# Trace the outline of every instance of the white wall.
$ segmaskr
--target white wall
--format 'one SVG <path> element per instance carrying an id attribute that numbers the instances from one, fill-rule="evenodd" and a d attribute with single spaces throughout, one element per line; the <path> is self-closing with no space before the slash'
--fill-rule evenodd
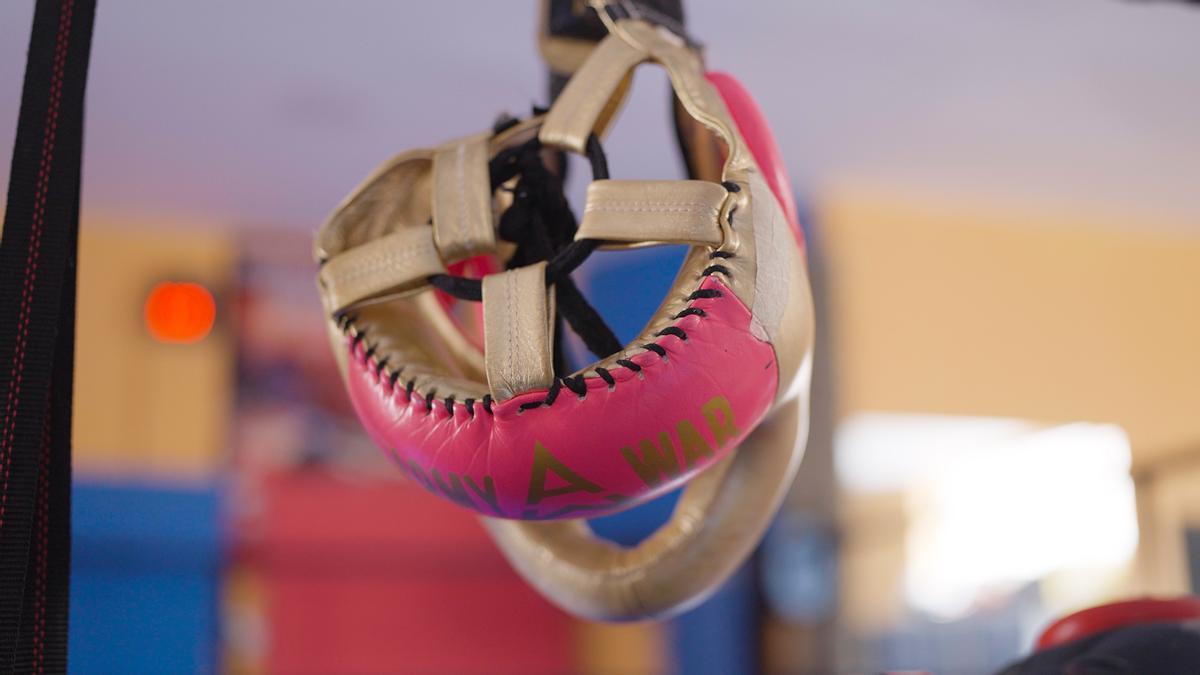
<path id="1" fill-rule="evenodd" d="M 1166 226 L 1200 227 L 1200 13 L 1176 4 L 1109 0 L 1006 1 L 911 0 L 885 3 L 855 0 L 727 2 L 689 0 L 693 32 L 709 44 L 712 66 L 741 75 L 773 121 L 796 182 L 809 192 L 847 183 L 1064 205 L 1163 217 Z M 197 212 L 249 223 L 284 223 L 309 231 L 360 176 L 391 152 L 485 127 L 501 108 L 521 111 L 542 98 L 542 76 L 533 41 L 536 2 L 243 0 L 173 1 L 104 0 L 99 7 L 89 98 L 85 198 L 91 207 Z M 665 131 L 662 93 L 641 88 L 628 115 L 609 148 L 616 175 L 672 174 L 677 165 L 660 144 L 644 144 L 646 129 Z M 0 4 L 0 176 L 6 179 L 32 0 L 8 0 Z"/>

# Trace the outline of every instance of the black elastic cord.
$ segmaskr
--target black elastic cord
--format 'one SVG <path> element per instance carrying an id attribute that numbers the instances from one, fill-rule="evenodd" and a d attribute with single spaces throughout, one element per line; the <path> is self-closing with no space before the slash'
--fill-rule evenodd
<path id="1" fill-rule="evenodd" d="M 428 279 L 431 285 L 458 299 L 478 302 L 482 300 L 482 293 L 481 284 L 477 280 L 446 274 L 431 275 Z"/>
<path id="2" fill-rule="evenodd" d="M 589 351 L 603 359 L 622 350 L 622 344 L 597 311 L 586 300 L 570 277 L 565 277 L 556 287 L 556 298 L 559 313 L 566 318 L 572 329 L 584 342 Z"/>
<path id="3" fill-rule="evenodd" d="M 589 135 L 586 146 L 586 153 L 588 157 L 592 168 L 593 180 L 601 180 L 609 178 L 609 173 L 606 156 L 597 136 L 594 132 Z"/>
<path id="4" fill-rule="evenodd" d="M 493 189 L 498 189 L 516 177 L 512 203 L 500 218 L 499 231 L 500 237 L 518 246 L 508 262 L 509 269 L 547 260 L 545 284 L 555 287 L 559 319 L 564 320 L 583 340 L 589 351 L 602 359 L 621 350 L 622 345 L 600 315 L 579 291 L 570 276 L 602 243 L 597 239 L 575 240 L 576 221 L 563 192 L 562 178 L 546 167 L 541 155 L 543 148 L 536 137 L 526 143 L 499 152 L 489 163 L 489 172 Z M 480 280 L 439 273 L 428 278 L 431 285 L 461 300 L 482 301 L 482 286 Z M 585 148 L 595 180 L 608 178 L 607 160 L 598 138 L 592 133 Z M 555 370 L 561 373 L 567 368 L 561 349 L 561 327 L 556 327 Z"/>
<path id="5" fill-rule="evenodd" d="M 580 266 L 602 243 L 599 239 L 570 240 L 551 255 L 543 259 L 548 260 L 546 275 L 546 285 L 556 284 Z M 495 190 L 519 174 L 522 167 L 522 159 L 536 154 L 543 148 L 536 137 L 524 144 L 503 150 L 490 161 L 489 170 L 492 189 Z M 470 301 L 481 301 L 482 296 L 480 280 L 439 273 L 428 278 L 431 285 L 458 299 Z M 606 156 L 597 136 L 593 133 L 589 136 L 586 149 L 594 180 L 608 179 L 609 175 Z M 501 235 L 509 234 L 508 240 L 514 243 L 522 243 L 525 232 L 505 232 L 505 220 L 502 215 Z M 521 209 L 522 196 L 519 187 L 513 191 L 518 195 L 506 215 L 515 207 Z M 573 235 L 574 221 L 572 215 L 571 230 Z"/>

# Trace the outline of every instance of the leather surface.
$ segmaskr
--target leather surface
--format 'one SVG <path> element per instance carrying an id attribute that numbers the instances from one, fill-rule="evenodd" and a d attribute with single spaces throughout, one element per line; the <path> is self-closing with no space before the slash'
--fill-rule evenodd
<path id="1" fill-rule="evenodd" d="M 803 249 L 804 240 L 791 183 L 784 160 L 780 152 L 769 124 L 751 95 L 734 76 L 721 72 L 708 72 L 705 77 L 721 96 L 738 130 L 754 158 L 766 183 L 778 201 L 788 222 L 792 225 L 798 243 Z"/>
<path id="2" fill-rule="evenodd" d="M 426 284 L 427 276 L 446 271 L 433 241 L 433 232 L 429 227 L 418 226 L 403 229 L 354 247 L 329 259 L 319 272 L 318 279 L 327 299 L 327 306 L 332 313 L 342 311 L 360 302 L 391 293 L 400 293 Z"/>
<path id="3" fill-rule="evenodd" d="M 477 255 L 495 251 L 496 237 L 492 206 L 493 201 L 489 172 L 489 134 L 478 134 L 439 148 L 433 156 L 433 192 L 432 215 L 434 239 L 443 259 L 447 262 L 453 262 Z"/>
<path id="4" fill-rule="evenodd" d="M 1048 650 L 1101 633 L 1130 625 L 1166 622 L 1200 622 L 1200 598 L 1187 596 L 1175 598 L 1142 598 L 1110 603 L 1081 610 L 1060 619 L 1044 629 L 1036 644 L 1036 651 Z"/>
<path id="5" fill-rule="evenodd" d="M 628 88 L 630 74 L 633 67 L 647 58 L 646 51 L 615 35 L 609 35 L 601 42 L 568 83 L 548 113 L 539 135 L 542 142 L 548 146 L 559 147 L 581 154 L 585 152 L 588 137 L 594 132 L 602 136 L 616 113 Z"/>
<path id="6" fill-rule="evenodd" d="M 705 310 L 706 316 L 686 316 L 675 323 L 688 335 L 685 341 L 671 334 L 657 339 L 667 358 L 645 351 L 630 358 L 640 369 L 614 368 L 612 390 L 600 377 L 585 377 L 586 396 L 581 398 L 565 387 L 552 404 L 521 411 L 521 404 L 544 400 L 546 391 L 529 392 L 492 405 L 493 414 L 487 413 L 481 401 L 456 401 L 448 408 L 441 397 L 428 402 L 418 393 L 410 397 L 402 387 L 393 387 L 379 374 L 361 342 L 346 341 L 343 348 L 350 350 L 346 377 L 352 402 L 369 435 L 411 476 L 431 491 L 485 514 L 509 518 L 542 519 L 600 515 L 626 508 L 678 486 L 731 451 L 756 426 L 773 402 L 776 385 L 775 357 L 771 346 L 751 335 L 749 310 L 719 281 L 709 277 L 702 288 L 725 291 L 721 297 L 693 300 L 691 306 Z"/>
<path id="7" fill-rule="evenodd" d="M 649 180 L 597 180 L 589 184 L 584 212 L 575 238 L 636 243 L 679 243 L 717 247 L 722 244 L 724 236 L 720 221 L 723 206 L 729 194 L 721 185 L 709 181 Z"/>
<path id="8" fill-rule="evenodd" d="M 523 392 L 548 388 L 554 379 L 553 363 L 554 295 L 545 284 L 545 261 L 537 264 L 486 276 L 482 282 L 486 372 L 491 393 L 500 402 Z"/>
<path id="9" fill-rule="evenodd" d="M 373 240 L 402 228 L 419 225 L 425 226 L 431 217 L 430 169 L 432 164 L 432 150 L 416 149 L 398 155 L 388 160 L 375 170 L 338 205 L 334 212 L 318 231 L 314 243 L 314 256 L 319 261 L 324 261 L 350 248 Z"/>

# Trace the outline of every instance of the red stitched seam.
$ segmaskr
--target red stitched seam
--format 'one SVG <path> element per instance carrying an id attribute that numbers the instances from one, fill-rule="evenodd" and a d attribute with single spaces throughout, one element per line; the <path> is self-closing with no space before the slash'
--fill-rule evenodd
<path id="1" fill-rule="evenodd" d="M 10 386 L 6 403 L 3 434 L 0 438 L 0 451 L 3 455 L 3 479 L 0 488 L 0 530 L 3 529 L 12 459 L 12 446 L 16 420 L 16 410 L 20 401 L 20 393 L 28 334 L 33 289 L 35 284 L 48 189 L 50 168 L 53 162 L 62 92 L 63 75 L 69 44 L 69 33 L 73 12 L 73 0 L 63 0 L 56 40 L 48 114 L 44 127 L 42 152 L 40 161 L 29 247 L 18 322 L 18 332 L 10 375 Z"/>
<path id="2" fill-rule="evenodd" d="M 41 674 L 44 670 L 45 608 L 45 600 L 48 563 L 49 481 L 48 477 L 51 448 L 50 423 L 51 416 L 48 412 L 44 420 L 41 454 L 39 459 L 38 498 L 35 514 L 38 528 L 38 543 L 35 549 L 36 580 L 34 591 L 34 604 L 35 608 L 33 638 L 33 672 Z"/>

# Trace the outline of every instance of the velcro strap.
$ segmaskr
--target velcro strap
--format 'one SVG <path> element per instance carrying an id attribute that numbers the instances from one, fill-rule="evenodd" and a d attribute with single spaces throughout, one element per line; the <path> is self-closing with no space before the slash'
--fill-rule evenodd
<path id="1" fill-rule="evenodd" d="M 479 134 L 439 148 L 433 156 L 433 190 L 432 215 L 435 243 L 445 261 L 452 262 L 476 255 L 494 251 L 496 242 L 492 210 L 492 195 L 490 182 L 488 134 Z"/>
<path id="2" fill-rule="evenodd" d="M 586 207 L 575 238 L 636 243 L 677 243 L 718 247 L 723 243 L 723 233 L 720 224 L 720 212 L 729 192 L 722 186 L 708 181 L 689 180 L 596 180 L 588 186 Z"/>
<path id="3" fill-rule="evenodd" d="M 446 271 L 434 243 L 432 229 L 423 225 L 403 228 L 393 233 L 347 250 L 328 260 L 321 268 L 318 277 L 329 312 L 339 312 L 359 302 L 389 294 L 413 289 L 425 284 L 428 276 Z"/>
<path id="4" fill-rule="evenodd" d="M 596 48 L 567 84 L 547 114 L 539 135 L 540 140 L 547 145 L 564 148 L 581 154 L 585 152 L 588 137 L 594 131 L 601 135 L 614 115 L 627 88 L 625 80 L 633 68 L 647 58 L 647 52 L 631 45 L 618 35 L 610 33 Z"/>
<path id="5" fill-rule="evenodd" d="M 487 276 L 482 280 L 486 372 L 491 393 L 498 400 L 505 400 L 523 392 L 547 388 L 553 381 L 553 336 L 554 306 L 553 295 L 545 283 L 545 261 L 537 264 Z"/>

